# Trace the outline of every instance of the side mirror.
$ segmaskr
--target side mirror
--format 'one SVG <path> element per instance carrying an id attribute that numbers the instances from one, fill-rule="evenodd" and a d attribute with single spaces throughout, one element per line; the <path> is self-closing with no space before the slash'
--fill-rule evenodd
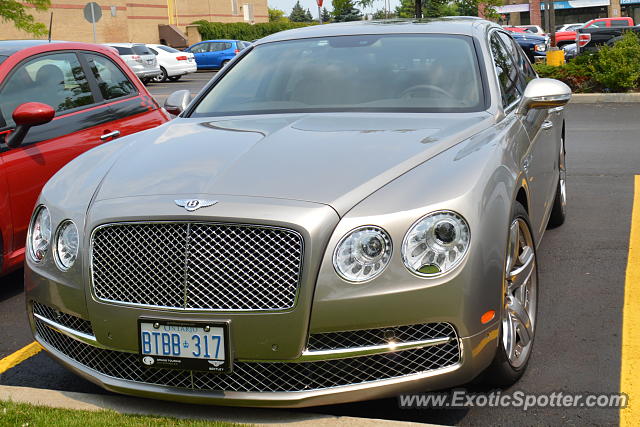
<path id="1" fill-rule="evenodd" d="M 554 79 L 542 78 L 538 78 L 530 81 L 526 88 L 522 99 L 518 108 L 518 113 L 524 115 L 531 109 L 544 109 L 562 106 L 566 105 L 571 98 L 571 89 L 564 83 Z"/>
<path id="2" fill-rule="evenodd" d="M 46 104 L 35 102 L 30 102 L 19 105 L 13 112 L 12 117 L 16 125 L 16 129 L 6 137 L 6 144 L 11 148 L 18 147 L 23 141 L 31 127 L 41 125 L 49 122 L 55 117 L 55 110 L 50 106 Z"/>
<path id="3" fill-rule="evenodd" d="M 176 91 L 169 95 L 165 101 L 164 106 L 165 110 L 169 113 L 176 116 L 186 109 L 191 100 L 191 94 L 189 90 L 180 90 Z"/>

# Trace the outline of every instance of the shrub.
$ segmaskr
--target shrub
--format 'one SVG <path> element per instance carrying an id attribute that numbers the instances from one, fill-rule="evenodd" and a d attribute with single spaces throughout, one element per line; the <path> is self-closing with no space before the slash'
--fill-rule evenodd
<path id="1" fill-rule="evenodd" d="M 597 83 L 594 79 L 594 69 L 597 55 L 590 54 L 586 54 L 578 57 L 561 66 L 550 66 L 543 63 L 533 65 L 540 77 L 553 78 L 564 82 L 575 92 L 590 92 L 597 88 Z"/>
<path id="2" fill-rule="evenodd" d="M 593 75 L 594 79 L 605 88 L 614 91 L 627 91 L 631 89 L 637 88 L 640 81 L 640 39 L 636 33 L 628 31 L 612 46 L 604 46 L 599 50 L 598 58 Z"/>
<path id="3" fill-rule="evenodd" d="M 210 22 L 202 20 L 193 23 L 199 25 L 199 31 L 203 40 L 212 39 L 233 39 L 250 41 L 264 37 L 271 34 L 286 30 L 303 27 L 316 24 L 312 23 L 307 23 L 291 22 L 284 20 L 264 23 L 260 23 L 252 25 L 247 23 L 226 23 Z"/>

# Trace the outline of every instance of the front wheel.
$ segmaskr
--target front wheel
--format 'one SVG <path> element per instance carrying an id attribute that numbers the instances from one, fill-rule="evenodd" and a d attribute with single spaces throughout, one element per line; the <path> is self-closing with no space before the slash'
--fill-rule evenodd
<path id="1" fill-rule="evenodd" d="M 180 75 L 176 75 L 178 76 L 169 76 L 168 79 L 173 82 L 175 82 L 179 80 L 182 76 Z"/>
<path id="2" fill-rule="evenodd" d="M 224 68 L 229 62 L 229 60 L 224 60 L 223 62 L 222 60 L 221 67 L 220 69 Z"/>
<path id="3" fill-rule="evenodd" d="M 529 361 L 533 345 L 536 324 L 538 287 L 537 262 L 535 247 L 527 212 L 521 204 L 516 202 L 513 211 L 512 219 L 509 228 L 509 237 L 506 256 L 503 303 L 501 315 L 499 344 L 493 361 L 485 373 L 485 382 L 493 386 L 502 387 L 508 387 L 518 381 L 525 371 Z"/>

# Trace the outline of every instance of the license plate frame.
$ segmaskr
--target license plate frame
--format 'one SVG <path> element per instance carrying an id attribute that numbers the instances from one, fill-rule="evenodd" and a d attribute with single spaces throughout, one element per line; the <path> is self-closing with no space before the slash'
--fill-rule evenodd
<path id="1" fill-rule="evenodd" d="M 138 319 L 137 325 L 138 335 L 138 357 L 140 365 L 147 368 L 155 368 L 202 371 L 219 374 L 229 374 L 232 370 L 232 362 L 233 358 L 230 351 L 231 347 L 229 337 L 230 321 L 212 321 L 214 322 L 200 321 L 163 319 L 142 317 Z M 143 324 L 158 325 L 158 331 L 167 333 L 171 332 L 176 333 L 181 336 L 181 340 L 180 347 L 183 345 L 181 333 L 198 333 L 200 337 L 207 334 L 206 327 L 210 329 L 221 328 L 223 340 L 222 347 L 224 353 L 224 359 L 186 357 L 174 356 L 173 354 L 165 355 L 152 354 L 143 352 Z M 196 331 L 191 332 L 171 330 L 171 328 L 195 328 Z M 170 329 L 166 331 L 166 326 Z M 156 342 L 155 347 L 159 347 Z"/>

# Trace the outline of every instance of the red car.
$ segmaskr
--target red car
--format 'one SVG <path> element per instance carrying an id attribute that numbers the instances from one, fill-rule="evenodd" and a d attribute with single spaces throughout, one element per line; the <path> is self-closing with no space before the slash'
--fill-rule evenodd
<path id="1" fill-rule="evenodd" d="M 599 18 L 588 21 L 582 28 L 596 28 L 619 27 L 627 27 L 634 26 L 634 20 L 630 17 L 617 17 L 613 18 Z M 576 38 L 577 34 L 576 31 L 563 31 L 561 32 L 556 32 L 556 45 L 559 47 L 569 44 L 576 43 Z"/>
<path id="2" fill-rule="evenodd" d="M 157 126 L 169 120 L 169 116 L 156 102 L 128 66 L 109 48 L 83 43 L 38 41 L 0 41 L 0 218 L 0 276 L 20 267 L 23 262 L 28 223 L 37 198 L 46 181 L 69 161 L 87 150 L 120 137 Z"/>

